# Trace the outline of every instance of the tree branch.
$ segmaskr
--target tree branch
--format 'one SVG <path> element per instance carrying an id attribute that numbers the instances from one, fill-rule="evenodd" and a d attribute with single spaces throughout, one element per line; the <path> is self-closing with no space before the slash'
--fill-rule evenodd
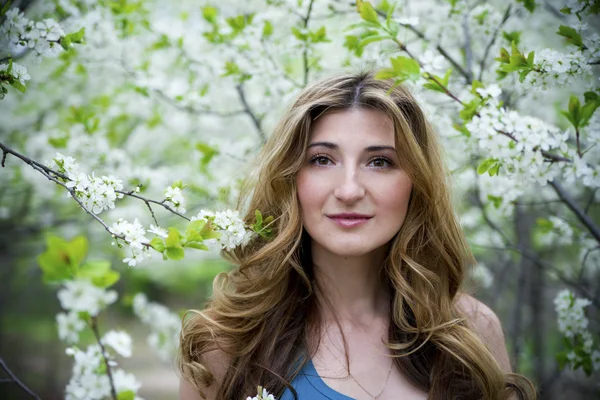
<path id="1" fill-rule="evenodd" d="M 97 317 L 92 315 L 91 320 L 91 327 L 95 337 L 100 347 L 103 359 L 106 367 L 106 371 L 109 379 L 111 389 L 111 393 L 113 400 L 117 400 L 117 395 L 114 383 L 111 369 L 106 352 L 104 345 L 101 340 L 97 324 Z"/>
<path id="2" fill-rule="evenodd" d="M 245 96 L 245 93 L 242 82 L 235 86 L 240 100 L 244 107 L 244 112 L 249 115 L 257 130 L 261 140 L 263 144 L 266 142 L 266 138 L 265 134 L 262 129 L 262 123 L 261 119 L 254 114 L 249 105 Z"/>
<path id="3" fill-rule="evenodd" d="M 483 56 L 480 62 L 480 69 L 478 77 L 478 81 L 482 81 L 483 73 L 485 69 L 486 65 L 487 58 L 491 49 L 494 44 L 496 40 L 500 30 L 509 18 L 512 7 L 511 3 L 507 8 L 505 12 L 502 20 L 495 30 L 490 40 L 486 46 Z"/>
<path id="4" fill-rule="evenodd" d="M 577 217 L 582 224 L 586 227 L 595 239 L 596 241 L 600 243 L 600 228 L 592 220 L 575 202 L 568 193 L 557 180 L 555 180 L 549 183 L 554 189 L 558 196 Z"/>
<path id="5" fill-rule="evenodd" d="M 9 379 L 0 380 L 0 383 L 14 383 L 21 389 L 34 399 L 40 400 L 40 397 L 36 394 L 17 378 L 14 374 L 8 367 L 2 358 L 0 356 L 0 367 L 9 375 Z"/>
<path id="6" fill-rule="evenodd" d="M 305 42 L 303 53 L 304 73 L 304 77 L 303 81 L 305 87 L 308 83 L 310 69 L 308 61 L 308 42 Z M 306 16 L 303 19 L 303 25 L 305 29 L 308 29 L 308 26 L 313 8 L 314 0 L 310 0 Z"/>
<path id="7" fill-rule="evenodd" d="M 462 26 L 464 34 L 465 40 L 464 46 L 466 65 L 466 69 L 467 77 L 466 79 L 468 83 L 472 82 L 472 78 L 473 74 L 472 67 L 473 58 L 471 41 L 471 37 L 469 29 L 468 19 L 470 14 L 465 13 L 463 20 Z"/>
<path id="8" fill-rule="evenodd" d="M 71 196 L 78 204 L 82 209 L 103 226 L 104 229 L 112 236 L 128 243 L 124 235 L 118 235 L 112 232 L 109 226 L 97 215 L 87 208 L 77 196 L 75 190 L 66 186 L 66 184 L 57 179 L 57 177 L 67 181 L 72 181 L 67 176 L 25 156 L 9 148 L 0 142 L 0 147 L 3 152 L 3 162 L 8 153 L 20 159 L 29 165 L 51 181 L 61 186 L 68 191 Z M 166 199 L 161 201 L 152 200 L 136 194 L 134 190 L 128 191 L 114 190 L 117 193 L 136 198 L 145 202 L 148 207 L 155 222 L 158 225 L 156 218 L 152 209 L 149 203 L 160 205 L 172 213 L 181 217 L 190 222 L 190 218 L 174 210 L 166 203 Z M 142 242 L 141 244 L 148 248 L 153 247 L 148 243 Z M 4 163 L 1 164 L 4 168 Z"/>

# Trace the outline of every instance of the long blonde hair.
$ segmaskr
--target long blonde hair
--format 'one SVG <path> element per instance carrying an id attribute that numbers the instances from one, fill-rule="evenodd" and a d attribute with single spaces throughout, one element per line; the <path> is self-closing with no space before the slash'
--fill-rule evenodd
<path id="1" fill-rule="evenodd" d="M 212 385 L 214 375 L 202 362 L 202 354 L 219 348 L 231 361 L 222 380 L 217 400 L 237 399 L 252 394 L 260 384 L 279 397 L 313 354 L 320 336 L 318 291 L 310 255 L 310 239 L 303 228 L 297 195 L 296 176 L 304 162 L 312 123 L 316 117 L 332 111 L 354 108 L 372 108 L 384 112 L 394 123 L 399 157 L 413 184 L 410 202 L 404 224 L 391 242 L 383 270 L 392 294 L 388 346 L 395 358 L 395 365 L 416 386 L 429 393 L 429 399 L 507 399 L 512 391 L 524 399 L 535 399 L 535 390 L 529 381 L 520 375 L 503 373 L 491 353 L 456 307 L 456 298 L 472 259 L 467 243 L 452 208 L 446 182 L 447 177 L 434 132 L 416 101 L 406 88 L 391 81 L 375 79 L 372 72 L 334 76 L 305 89 L 279 122 L 260 154 L 257 172 L 242 192 L 239 204 L 247 207 L 246 222 L 253 222 L 255 209 L 276 218 L 271 227 L 275 234 L 272 240 L 257 238 L 248 245 L 223 254 L 236 265 L 230 272 L 218 274 L 213 283 L 213 294 L 204 311 L 195 311 L 184 322 L 181 337 L 181 373 L 198 388 Z"/>

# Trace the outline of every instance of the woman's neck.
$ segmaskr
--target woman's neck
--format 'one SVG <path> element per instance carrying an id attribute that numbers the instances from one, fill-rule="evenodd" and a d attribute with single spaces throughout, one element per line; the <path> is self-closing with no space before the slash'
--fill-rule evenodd
<path id="1" fill-rule="evenodd" d="M 317 292 L 321 302 L 324 322 L 334 320 L 333 313 L 340 321 L 351 325 L 368 327 L 376 320 L 388 320 L 390 312 L 390 292 L 381 270 L 386 254 L 386 249 L 379 249 L 364 255 L 352 257 L 345 257 L 333 254 L 318 246 L 312 246 L 312 256 L 315 279 L 318 287 Z"/>

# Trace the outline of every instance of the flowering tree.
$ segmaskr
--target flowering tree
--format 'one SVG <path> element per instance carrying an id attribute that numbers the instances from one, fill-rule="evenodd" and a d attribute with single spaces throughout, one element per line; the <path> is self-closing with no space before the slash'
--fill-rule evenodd
<path id="1" fill-rule="evenodd" d="M 481 296 L 491 301 L 511 292 L 512 301 L 495 305 L 504 319 L 515 365 L 533 377 L 547 399 L 558 377 L 578 379 L 600 371 L 598 338 L 600 239 L 598 200 L 600 183 L 600 94 L 596 68 L 600 62 L 600 37 L 591 22 L 600 11 L 598 1 L 569 0 L 566 4 L 531 0 L 478 2 L 467 0 L 389 1 L 261 0 L 199 5 L 189 0 L 170 4 L 124 0 L 58 0 L 30 6 L 24 14 L 16 4 L 5 3 L 1 10 L 0 53 L 0 143 L 2 158 L 0 218 L 10 221 L 23 203 L 28 205 L 27 217 L 34 222 L 46 218 L 46 251 L 37 258 L 45 283 L 61 286 L 57 293 L 63 311 L 56 318 L 58 334 L 75 362 L 65 396 L 71 399 L 139 399 L 140 382 L 117 365 L 118 357 L 131 357 L 131 337 L 124 331 L 100 327 L 98 315 L 118 299 L 113 289 L 126 268 L 156 268 L 185 258 L 199 262 L 215 256 L 213 250 L 245 245 L 255 235 L 270 236 L 272 218 L 256 211 L 256 220 L 248 227 L 231 208 L 251 158 L 261 146 L 278 116 L 301 88 L 320 76 L 364 66 L 378 68 L 377 76 L 409 85 L 421 100 L 445 145 L 461 220 L 479 264 L 472 272 Z M 175 352 L 180 317 L 140 293 L 122 293 L 132 297 L 133 312 L 152 330 L 148 339 L 161 359 L 169 361 Z M 124 264 L 113 268 L 108 260 L 85 260 L 89 249 L 111 243 Z M 83 209 L 93 226 L 78 220 L 59 229 L 50 228 L 65 215 L 80 215 Z M 546 321 L 549 300 L 557 291 L 553 325 Z"/>

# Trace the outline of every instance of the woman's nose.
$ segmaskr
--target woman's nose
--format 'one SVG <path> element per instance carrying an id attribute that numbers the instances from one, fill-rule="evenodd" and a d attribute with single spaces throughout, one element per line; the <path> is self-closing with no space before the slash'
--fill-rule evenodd
<path id="1" fill-rule="evenodd" d="M 334 192 L 334 196 L 339 200 L 346 203 L 352 203 L 356 201 L 365 196 L 365 187 L 361 182 L 358 175 L 358 171 L 355 170 L 351 171 L 346 171 L 343 177 L 340 177 L 340 180 Z"/>

